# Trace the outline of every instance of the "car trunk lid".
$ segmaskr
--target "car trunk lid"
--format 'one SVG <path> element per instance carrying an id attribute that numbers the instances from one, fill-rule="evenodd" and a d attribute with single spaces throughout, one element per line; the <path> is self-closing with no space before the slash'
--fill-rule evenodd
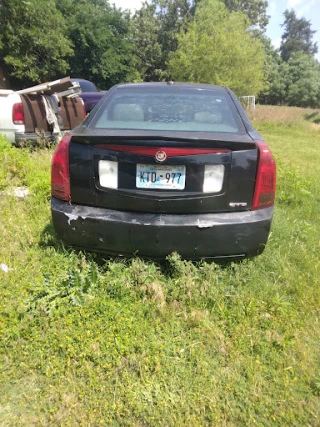
<path id="1" fill-rule="evenodd" d="M 70 181 L 72 202 L 118 210 L 157 213 L 177 213 L 181 214 L 196 213 L 230 212 L 250 209 L 253 196 L 258 153 L 255 142 L 247 134 L 237 135 L 216 135 L 212 138 L 205 134 L 193 138 L 191 134 L 146 136 L 142 134 L 103 135 L 98 132 L 86 131 L 73 136 L 70 145 Z M 113 167 L 117 169 L 113 172 L 108 169 Z"/>

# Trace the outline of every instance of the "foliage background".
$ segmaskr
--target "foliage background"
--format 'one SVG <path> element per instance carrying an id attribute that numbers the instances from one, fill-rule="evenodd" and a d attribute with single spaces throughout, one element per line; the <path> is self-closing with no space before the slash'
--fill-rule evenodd
<path id="1" fill-rule="evenodd" d="M 319 47 L 313 41 L 314 30 L 305 18 L 296 16 L 295 10 L 286 10 L 284 15 L 282 40 L 280 50 L 275 49 L 264 33 L 268 22 L 267 0 L 155 0 L 145 1 L 141 9 L 131 16 L 129 11 L 118 9 L 109 0 L 2 0 L 0 4 L 0 75 L 6 77 L 0 84 L 19 89 L 43 81 L 52 80 L 67 75 L 89 79 L 102 89 L 107 89 L 120 82 L 145 81 L 164 81 L 170 78 L 187 81 L 227 85 L 234 89 L 237 95 L 257 95 L 260 103 L 309 107 L 319 107 L 320 65 L 314 56 Z"/>
<path id="2" fill-rule="evenodd" d="M 264 50 L 261 42 L 253 37 L 247 29 L 251 25 L 243 12 L 229 12 L 223 3 L 210 0 L 202 0 L 195 12 L 195 16 L 186 33 L 181 33 L 178 37 L 178 48 L 172 55 L 168 65 L 169 74 L 176 80 L 201 83 L 202 82 L 227 86 L 233 90 L 240 96 L 248 93 L 257 94 L 263 88 L 263 74 Z"/>

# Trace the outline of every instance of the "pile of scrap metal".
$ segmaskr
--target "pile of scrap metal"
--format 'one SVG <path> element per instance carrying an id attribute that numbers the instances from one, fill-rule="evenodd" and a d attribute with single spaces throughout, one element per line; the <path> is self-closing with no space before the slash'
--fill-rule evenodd
<path id="1" fill-rule="evenodd" d="M 71 82 L 69 76 L 52 82 L 45 83 L 18 91 L 0 90 L 0 134 L 4 134 L 10 142 L 17 144 L 28 140 L 35 141 L 41 136 L 58 142 L 65 131 L 72 129 L 81 123 L 86 115 L 83 100 L 78 95 L 82 92 L 79 83 Z"/>

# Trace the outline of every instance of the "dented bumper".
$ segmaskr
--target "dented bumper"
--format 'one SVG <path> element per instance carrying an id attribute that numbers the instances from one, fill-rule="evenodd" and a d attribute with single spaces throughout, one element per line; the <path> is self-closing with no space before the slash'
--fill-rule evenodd
<path id="1" fill-rule="evenodd" d="M 135 254 L 142 257 L 157 259 L 162 259 L 176 250 L 185 259 L 220 258 L 254 256 L 262 252 L 267 241 L 271 224 L 274 207 L 253 211 L 212 214 L 189 214 L 183 215 L 128 212 L 72 204 L 52 198 L 51 205 L 53 224 L 58 237 L 65 243 L 72 246 L 115 255 L 131 256 Z"/>

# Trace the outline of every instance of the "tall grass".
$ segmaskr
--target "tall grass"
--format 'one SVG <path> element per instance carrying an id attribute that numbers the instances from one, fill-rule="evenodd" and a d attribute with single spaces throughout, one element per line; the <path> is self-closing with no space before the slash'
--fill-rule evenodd
<path id="1" fill-rule="evenodd" d="M 279 124 L 286 126 L 295 125 L 293 126 L 297 126 L 312 124 L 320 124 L 320 109 L 316 109 L 295 107 L 272 106 L 262 105 L 257 105 L 256 109 L 249 110 L 249 115 L 252 121 L 256 123 L 266 123 Z"/>
<path id="2" fill-rule="evenodd" d="M 320 289 L 319 190 L 320 132 L 300 115 L 295 123 L 260 118 L 255 123 L 272 148 L 278 163 L 278 183 L 275 216 L 269 242 L 263 256 L 237 264 L 223 265 L 185 262 L 173 253 L 164 265 L 139 260 L 110 259 L 64 247 L 54 236 L 50 220 L 49 197 L 49 167 L 51 150 L 29 152 L 10 147 L 4 140 L 0 141 L 0 263 L 8 266 L 9 272 L 0 270 L 0 366 L 0 424 L 4 426 L 110 426 L 254 426 L 319 426 L 320 403 L 319 325 Z M 12 188 L 26 185 L 32 193 L 21 200 L 12 195 Z"/>

